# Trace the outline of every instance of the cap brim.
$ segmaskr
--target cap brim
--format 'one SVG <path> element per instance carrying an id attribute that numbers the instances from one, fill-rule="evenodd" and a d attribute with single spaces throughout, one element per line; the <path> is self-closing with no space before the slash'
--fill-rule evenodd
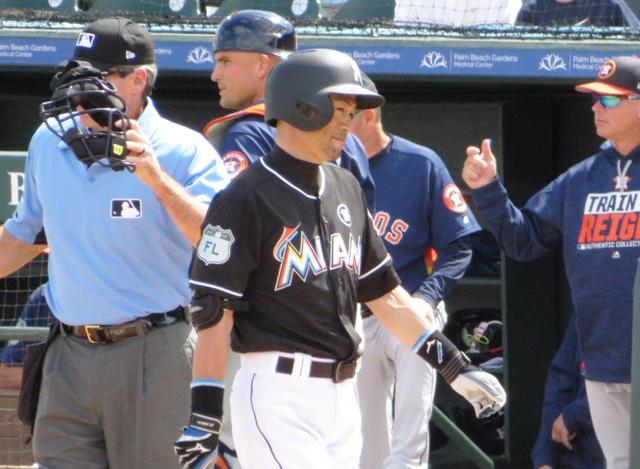
<path id="1" fill-rule="evenodd" d="M 384 97 L 359 85 L 353 84 L 347 84 L 341 85 L 332 86 L 322 91 L 334 94 L 355 96 L 356 102 L 357 109 L 367 109 L 376 108 L 382 106 L 385 101 Z"/>
<path id="2" fill-rule="evenodd" d="M 575 87 L 576 91 L 584 93 L 593 93 L 601 95 L 631 95 L 636 93 L 632 90 L 625 89 L 608 83 L 607 83 L 597 81 L 579 85 Z"/>

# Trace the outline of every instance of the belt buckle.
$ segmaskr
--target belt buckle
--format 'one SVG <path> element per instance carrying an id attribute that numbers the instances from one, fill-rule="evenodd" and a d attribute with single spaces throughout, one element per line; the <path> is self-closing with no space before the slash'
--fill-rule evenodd
<path id="1" fill-rule="evenodd" d="M 86 325 L 84 326 L 85 330 L 85 334 L 88 341 L 92 344 L 100 344 L 104 342 L 100 340 L 96 340 L 92 334 L 92 331 L 96 331 L 102 327 L 99 325 Z"/>
<path id="2" fill-rule="evenodd" d="M 339 383 L 348 379 L 353 378 L 355 375 L 357 365 L 357 361 L 338 361 L 333 365 L 332 381 L 335 383 Z"/>

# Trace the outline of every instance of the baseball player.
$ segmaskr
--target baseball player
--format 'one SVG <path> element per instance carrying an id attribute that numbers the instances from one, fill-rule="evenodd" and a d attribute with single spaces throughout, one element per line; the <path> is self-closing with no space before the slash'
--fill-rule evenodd
<path id="1" fill-rule="evenodd" d="M 422 305 L 422 309 L 437 318 L 437 326 L 440 331 L 447 320 L 443 300 L 462 276 L 471 259 L 470 234 L 479 231 L 479 227 L 441 159 L 430 149 L 385 132 L 382 125 L 380 108 L 362 110 L 355 116 L 351 128 L 365 146 L 376 185 L 374 227 L 383 240 L 404 288 Z M 363 444 L 360 469 L 426 468 L 429 455 L 428 430 L 436 383 L 435 371 L 390 333 L 369 309 L 363 308 L 365 344 L 362 365 L 357 379 L 362 418 Z M 363 75 L 365 88 L 377 93 L 374 83 Z M 407 195 L 397 187 L 410 188 L 412 203 L 407 203 Z"/>
<path id="2" fill-rule="evenodd" d="M 633 286 L 640 250 L 640 231 L 638 227 L 640 180 L 640 59 L 633 57 L 618 57 L 606 61 L 601 67 L 596 81 L 576 86 L 578 92 L 592 93 L 594 120 L 597 134 L 611 143 L 596 154 L 575 165 L 533 196 L 521 210 L 513 205 L 497 175 L 496 163 L 488 140 L 483 141 L 481 149 L 469 146 L 462 176 L 471 189 L 477 213 L 483 223 L 496 237 L 507 255 L 521 261 L 537 258 L 561 246 L 574 305 L 579 339 L 586 368 L 586 391 L 595 431 L 605 456 L 607 469 L 629 468 L 630 428 L 630 393 Z M 605 280 L 615 278 L 612 283 Z"/>
<path id="3" fill-rule="evenodd" d="M 0 277 L 4 277 L 33 258 L 44 246 L 35 244 L 43 227 L 51 250 L 48 265 L 49 281 L 45 288 L 46 301 L 58 322 L 55 331 L 59 333 L 47 350 L 42 373 L 42 385 L 33 437 L 34 456 L 40 468 L 57 469 L 80 468 L 177 468 L 172 450 L 176 428 L 189 408 L 190 357 L 193 349 L 192 329 L 185 320 L 184 307 L 190 299 L 187 272 L 193 249 L 200 235 L 199 227 L 212 196 L 229 182 L 221 161 L 209 143 L 200 134 L 162 118 L 149 97 L 157 72 L 153 40 L 146 30 L 126 18 L 103 18 L 87 25 L 78 37 L 72 60 L 52 81 L 53 97 L 39 108 L 45 121 L 32 136 L 25 168 L 25 192 L 13 216 L 0 230 Z"/>
<path id="4" fill-rule="evenodd" d="M 242 468 L 358 468 L 361 442 L 360 415 L 354 379 L 362 340 L 356 329 L 357 301 L 366 302 L 374 313 L 404 343 L 439 370 L 452 387 L 472 402 L 478 414 L 492 413 L 505 403 L 504 391 L 494 377 L 468 365 L 468 360 L 435 328 L 406 291 L 400 287 L 390 257 L 372 225 L 362 191 L 353 176 L 330 162 L 338 158 L 356 110 L 378 107 L 384 98 L 364 88 L 358 67 L 350 57 L 337 51 L 320 49 L 294 53 L 275 68 L 267 80 L 265 119 L 276 128 L 276 145 L 269 154 L 240 174 L 210 205 L 191 270 L 191 284 L 195 291 L 190 310 L 199 335 L 194 361 L 191 419 L 175 447 L 184 468 L 200 467 L 214 457 L 222 417 L 223 385 L 229 330 L 233 325 L 231 348 L 241 354 L 241 367 L 235 377 L 230 398 L 234 440 Z"/>
<path id="5" fill-rule="evenodd" d="M 214 47 L 216 63 L 210 78 L 218 84 L 221 106 L 235 112 L 213 120 L 206 125 L 204 131 L 205 135 L 222 157 L 230 176 L 234 177 L 251 164 L 270 152 L 274 144 L 274 129 L 264 122 L 264 93 L 266 80 L 272 68 L 297 48 L 297 39 L 293 24 L 275 13 L 258 10 L 241 10 L 226 17 L 217 28 Z M 346 139 L 338 164 L 350 171 L 360 182 L 371 208 L 373 208 L 374 185 L 369 169 L 365 151 L 358 139 L 350 135 Z"/>
<path id="6" fill-rule="evenodd" d="M 221 107 L 235 111 L 213 120 L 205 126 L 204 133 L 222 157 L 230 177 L 235 177 L 252 163 L 269 153 L 273 147 L 275 129 L 264 122 L 264 91 L 267 77 L 272 68 L 297 49 L 297 39 L 294 27 L 289 21 L 272 12 L 256 10 L 244 10 L 232 14 L 224 19 L 217 28 L 214 46 L 216 63 L 210 79 L 218 84 Z M 350 135 L 345 142 L 340 161 L 341 166 L 349 169 L 360 182 L 372 210 L 374 189 L 365 151 L 358 139 Z M 227 420 L 222 430 L 218 465 L 223 469 L 224 465 L 232 466 L 233 458 L 228 454 L 234 447 L 230 427 L 231 421 Z M 231 385 L 235 371 L 239 368 L 239 357 L 232 353 L 228 362 L 227 384 Z M 224 404 L 228 410 L 228 398 Z"/>

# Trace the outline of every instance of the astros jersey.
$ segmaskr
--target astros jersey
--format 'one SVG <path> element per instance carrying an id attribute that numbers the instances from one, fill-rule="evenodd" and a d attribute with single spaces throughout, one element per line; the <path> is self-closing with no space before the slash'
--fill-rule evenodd
<path id="1" fill-rule="evenodd" d="M 476 221 L 442 161 L 432 150 L 394 135 L 388 146 L 368 161 L 376 186 L 374 226 L 383 240 L 394 261 L 394 265 L 406 290 L 413 292 L 424 282 L 427 275 L 426 255 L 429 248 L 437 250 L 458 239 L 480 230 Z M 435 303 L 443 298 L 432 298 Z"/>
<path id="2" fill-rule="evenodd" d="M 372 226 L 361 190 L 356 180 L 346 171 L 332 164 L 317 165 L 297 160 L 275 146 L 273 152 L 240 174 L 213 202 L 203 224 L 203 234 L 191 267 L 190 282 L 192 287 L 230 298 L 242 298 L 249 303 L 249 311 L 235 313 L 231 349 L 241 353 L 267 351 L 301 352 L 324 358 L 343 359 L 354 357 L 360 338 L 353 328 L 357 302 L 378 298 L 399 284 L 389 256 Z"/>
<path id="3" fill-rule="evenodd" d="M 554 247 L 562 246 L 565 264 L 575 307 L 579 337 L 585 363 L 587 380 L 630 383 L 630 366 L 633 297 L 632 293 L 637 261 L 640 256 L 640 146 L 624 158 L 612 146 L 572 167 L 530 199 L 521 213 L 507 200 L 505 191 L 499 181 L 473 192 L 477 210 L 509 256 L 517 260 L 528 260 L 538 257 Z M 517 223 L 517 228 L 507 229 L 504 219 Z"/>
<path id="4" fill-rule="evenodd" d="M 252 163 L 269 153 L 274 146 L 276 129 L 264 122 L 264 103 L 259 103 L 249 107 L 214 120 L 207 124 L 203 132 L 220 154 L 231 177 L 235 177 Z M 370 172 L 365 149 L 357 138 L 350 133 L 344 146 L 339 162 L 340 166 L 350 171 L 359 182 L 365 194 L 369 208 L 373 211 L 374 195 L 374 183 Z"/>

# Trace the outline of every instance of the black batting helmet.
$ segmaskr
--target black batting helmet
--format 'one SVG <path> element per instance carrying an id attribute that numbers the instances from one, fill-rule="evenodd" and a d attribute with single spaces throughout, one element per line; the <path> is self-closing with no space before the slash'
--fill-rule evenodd
<path id="1" fill-rule="evenodd" d="M 259 10 L 242 10 L 226 17 L 219 25 L 216 34 L 214 49 L 214 53 L 229 50 L 254 52 L 270 54 L 284 58 L 296 50 L 297 46 L 296 34 L 293 25 L 281 16 L 271 12 Z"/>
<path id="2" fill-rule="evenodd" d="M 350 95 L 356 98 L 357 109 L 366 109 L 380 107 L 384 102 L 384 97 L 363 87 L 362 75 L 358 66 L 352 58 L 339 51 L 327 49 L 311 49 L 294 53 L 275 67 L 267 79 L 265 94 L 265 120 L 274 127 L 279 119 L 303 131 L 317 130 L 327 125 L 333 117 L 334 111 L 330 95 Z"/>

